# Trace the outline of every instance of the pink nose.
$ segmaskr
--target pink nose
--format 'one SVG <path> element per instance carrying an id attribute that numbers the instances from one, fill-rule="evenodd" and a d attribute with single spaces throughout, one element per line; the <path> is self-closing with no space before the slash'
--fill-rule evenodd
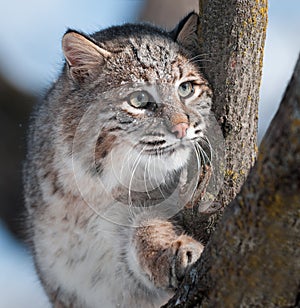
<path id="1" fill-rule="evenodd" d="M 181 139 L 185 137 L 186 136 L 186 132 L 189 126 L 187 123 L 179 123 L 173 126 L 171 131 L 175 134 L 177 138 Z"/>

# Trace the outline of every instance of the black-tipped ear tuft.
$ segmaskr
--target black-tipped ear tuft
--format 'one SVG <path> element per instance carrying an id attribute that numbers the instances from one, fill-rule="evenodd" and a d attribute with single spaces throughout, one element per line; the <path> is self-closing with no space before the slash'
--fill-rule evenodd
<path id="1" fill-rule="evenodd" d="M 67 63 L 68 63 L 71 77 L 76 80 L 82 80 L 88 76 L 91 76 L 97 67 L 102 64 L 105 58 L 110 56 L 110 52 L 104 49 L 99 47 L 94 41 L 87 36 L 76 31 L 68 30 L 63 37 L 62 42 L 62 47 Z"/>
<path id="2" fill-rule="evenodd" d="M 198 48 L 198 36 L 199 16 L 196 12 L 191 12 L 178 23 L 178 24 L 170 33 L 174 40 L 185 48 L 191 50 L 199 49 Z"/>

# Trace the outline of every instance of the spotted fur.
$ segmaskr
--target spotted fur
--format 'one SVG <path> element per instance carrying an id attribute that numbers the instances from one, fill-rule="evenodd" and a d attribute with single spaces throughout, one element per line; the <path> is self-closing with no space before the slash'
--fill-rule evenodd
<path id="1" fill-rule="evenodd" d="M 182 179 L 178 174 L 187 166 L 192 150 L 191 144 L 205 135 L 206 117 L 210 109 L 212 94 L 207 82 L 193 60 L 198 54 L 196 41 L 198 22 L 198 16 L 191 12 L 171 33 L 147 24 L 127 24 L 106 29 L 89 36 L 70 29 L 63 38 L 62 45 L 66 60 L 62 73 L 40 105 L 35 109 L 28 139 L 28 153 L 24 169 L 25 198 L 27 211 L 27 223 L 36 267 L 43 285 L 54 307 L 158 307 L 167 301 L 178 286 L 188 268 L 201 254 L 203 246 L 156 212 L 140 210 L 151 206 L 159 201 L 167 201 L 172 192 L 164 188 L 170 185 L 181 183 Z M 132 92 L 142 90 L 148 92 L 149 100 L 146 108 L 137 108 L 131 105 L 130 99 Z M 178 95 L 178 87 L 185 82 L 193 83 L 193 94 L 188 98 L 184 99 Z"/>

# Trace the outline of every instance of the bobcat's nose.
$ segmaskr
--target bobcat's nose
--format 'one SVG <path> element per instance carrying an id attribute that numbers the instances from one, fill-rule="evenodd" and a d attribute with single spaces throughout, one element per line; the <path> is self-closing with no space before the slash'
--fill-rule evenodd
<path id="1" fill-rule="evenodd" d="M 177 124 L 172 127 L 171 132 L 175 134 L 177 138 L 181 139 L 185 137 L 186 136 L 186 132 L 189 126 L 187 123 L 182 122 Z"/>

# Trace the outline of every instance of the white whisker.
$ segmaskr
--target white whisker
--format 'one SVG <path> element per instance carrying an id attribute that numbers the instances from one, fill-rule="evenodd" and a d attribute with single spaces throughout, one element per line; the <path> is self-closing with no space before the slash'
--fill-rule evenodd
<path id="1" fill-rule="evenodd" d="M 152 185 L 151 180 L 150 174 L 149 171 L 149 161 L 151 160 L 151 156 L 148 156 L 148 158 L 145 166 L 144 173 L 144 183 L 146 192 L 149 199 L 151 199 L 151 197 L 148 191 L 147 183 L 146 174 L 148 174 L 148 177 L 150 185 Z"/>
<path id="2" fill-rule="evenodd" d="M 197 161 L 197 173 L 199 176 L 202 170 L 201 165 L 201 157 L 200 157 L 196 147 L 196 145 L 193 141 L 192 143 L 191 142 L 192 146 L 192 147 L 195 153 Z M 192 200 L 198 185 L 195 185 L 195 186 L 192 193 L 191 197 L 191 201 Z"/>
<path id="3" fill-rule="evenodd" d="M 133 169 L 131 173 L 128 189 L 128 194 L 129 210 L 132 215 L 133 213 L 132 214 L 131 209 L 133 206 L 131 190 L 133 181 L 134 175 L 139 164 L 142 158 L 142 154 L 146 146 L 144 146 L 137 156 L 133 164 Z"/>
<path id="4" fill-rule="evenodd" d="M 166 198 L 162 191 L 160 185 L 161 187 L 161 183 L 157 183 L 160 181 L 157 180 L 156 173 L 155 175 L 155 188 L 158 188 L 159 192 L 160 192 L 164 199 L 166 199 Z M 162 150 L 158 149 L 157 148 L 158 152 L 157 150 L 157 156 L 159 160 L 161 159 L 161 155 L 160 151 Z M 156 170 L 156 165 L 155 161 L 157 160 L 154 160 L 154 170 Z M 161 169 L 159 168 L 160 171 L 162 176 L 163 176 Z"/>
<path id="5" fill-rule="evenodd" d="M 211 169 L 213 180 L 214 184 L 216 181 L 216 179 L 215 170 L 211 160 L 211 158 L 209 158 L 207 154 L 204 150 L 199 143 L 196 143 L 196 145 L 200 152 L 201 156 L 202 157 L 205 164 L 207 164 L 207 161 Z M 210 154 L 212 155 L 211 151 Z M 208 140 L 207 142 L 209 142 Z"/>
<path id="6" fill-rule="evenodd" d="M 125 166 L 127 163 L 127 168 L 125 170 L 130 170 L 130 163 L 131 153 L 135 150 L 134 147 L 131 147 L 124 157 L 126 157 L 126 160 L 122 160 L 122 164 L 121 166 L 120 173 L 119 173 L 122 180 Z M 119 183 L 123 184 L 122 182 Z M 111 162 L 112 164 L 112 161 Z"/>

